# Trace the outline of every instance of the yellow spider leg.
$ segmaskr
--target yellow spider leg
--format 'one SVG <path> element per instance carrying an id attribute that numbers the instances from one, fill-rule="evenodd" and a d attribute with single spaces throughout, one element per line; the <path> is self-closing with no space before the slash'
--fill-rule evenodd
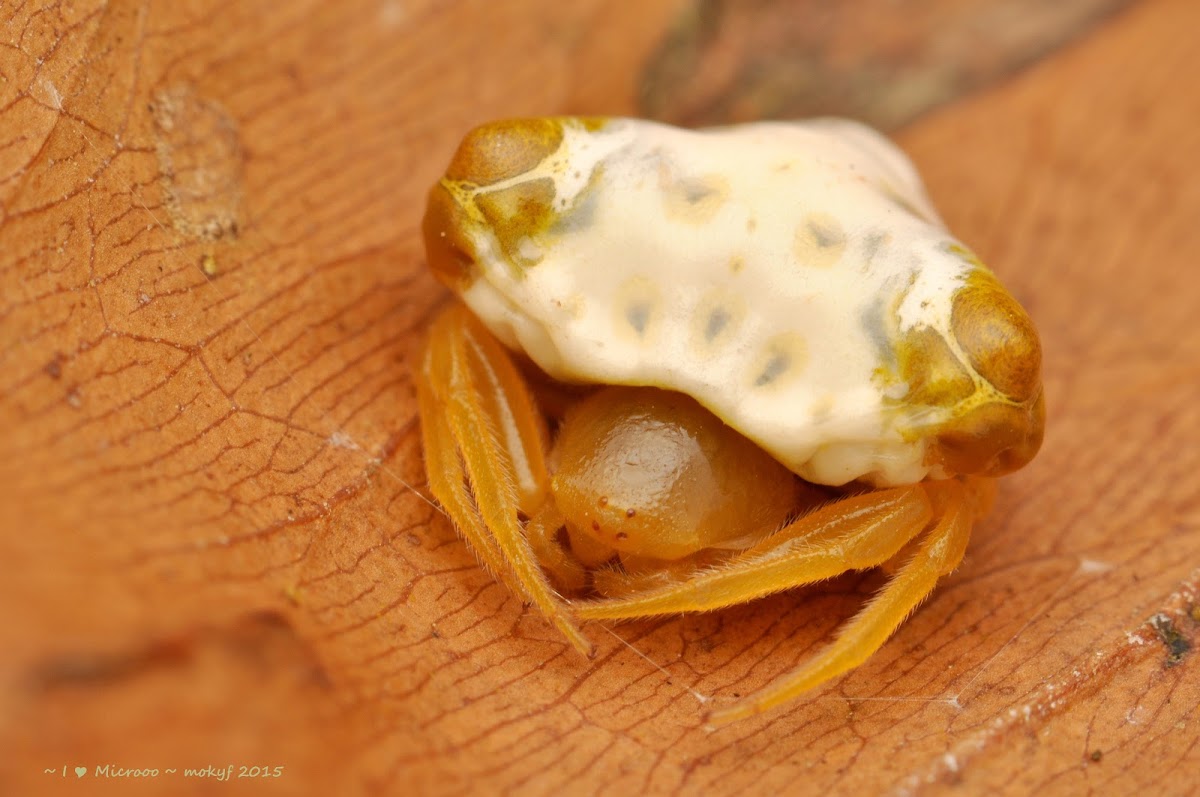
<path id="1" fill-rule="evenodd" d="M 723 724 L 762 713 L 795 697 L 805 691 L 859 665 L 877 651 L 895 630 L 933 590 L 939 578 L 954 569 L 962 559 L 975 514 L 961 482 L 951 481 L 926 485 L 943 514 L 935 527 L 924 539 L 912 559 L 900 568 L 884 589 L 851 621 L 840 632 L 832 644 L 803 666 L 747 700 L 726 708 L 713 711 L 709 719 L 712 724 Z"/>
<path id="2" fill-rule="evenodd" d="M 494 576 L 499 577 L 515 593 L 523 596 L 524 592 L 516 582 L 495 541 L 487 532 L 477 510 L 468 493 L 458 448 L 446 418 L 435 400 L 433 392 L 423 380 L 418 379 L 417 388 L 426 470 L 430 490 L 453 521 L 460 533 L 486 569 Z"/>
<path id="3" fill-rule="evenodd" d="M 552 502 L 548 502 L 530 518 L 526 526 L 526 535 L 533 551 L 542 568 L 550 574 L 552 580 L 564 593 L 580 593 L 587 585 L 587 574 L 582 564 L 557 541 L 556 533 L 564 525 L 564 518 Z"/>
<path id="4" fill-rule="evenodd" d="M 807 514 L 718 568 L 701 571 L 684 580 L 623 597 L 575 605 L 575 614 L 582 619 L 617 619 L 716 609 L 742 603 L 779 591 L 840 575 L 848 570 L 872 568 L 889 559 L 926 526 L 933 515 L 929 498 L 920 486 L 883 490 L 846 498 Z"/>
<path id="5" fill-rule="evenodd" d="M 591 572 L 593 589 L 602 597 L 612 599 L 621 599 L 657 590 L 676 586 L 700 573 L 726 566 L 734 559 L 735 552 L 727 550 L 705 549 L 683 559 L 669 562 L 627 554 L 620 555 L 621 568 L 601 567 Z"/>
<path id="6" fill-rule="evenodd" d="M 488 565 L 498 556 L 509 565 L 522 597 L 533 602 L 579 651 L 590 657 L 593 649 L 566 612 L 536 560 L 518 520 L 522 500 L 545 489 L 545 471 L 540 452 L 534 455 L 532 441 L 536 441 L 536 422 L 522 413 L 534 406 L 507 355 L 462 307 L 452 307 L 435 319 L 426 352 L 423 375 L 428 389 L 422 409 L 423 422 L 433 426 L 425 441 L 432 444 L 426 453 L 431 490 L 451 515 L 468 543 Z M 474 496 L 474 511 L 466 511 L 465 498 L 453 483 L 454 471 L 447 461 L 460 456 Z M 526 490 L 525 479 L 542 479 L 542 485 Z M 537 463 L 541 461 L 541 475 L 537 474 Z"/>
<path id="7" fill-rule="evenodd" d="M 454 305 L 444 313 L 444 324 L 454 331 L 454 340 L 460 341 L 469 356 L 466 361 L 478 386 L 477 394 L 486 417 L 499 435 L 502 449 L 508 456 L 507 461 L 518 491 L 519 509 L 530 517 L 544 502 L 548 492 L 549 478 L 545 458 L 548 436 L 542 415 L 525 380 L 516 367 L 507 351 L 464 306 Z"/>

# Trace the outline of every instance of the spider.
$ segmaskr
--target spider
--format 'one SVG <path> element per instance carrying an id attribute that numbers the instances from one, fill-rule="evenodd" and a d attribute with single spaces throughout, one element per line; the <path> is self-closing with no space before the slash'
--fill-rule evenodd
<path id="1" fill-rule="evenodd" d="M 593 652 L 577 621 L 642 617 L 719 609 L 851 571 L 884 566 L 891 579 L 822 653 L 756 693 L 709 716 L 717 724 L 769 710 L 867 660 L 960 561 L 973 526 L 991 508 L 995 478 L 1024 466 L 1039 450 L 1044 422 L 1040 343 L 1029 316 L 973 254 L 947 234 L 906 157 L 881 135 L 854 122 L 829 119 L 689 131 L 645 121 L 596 117 L 495 121 L 469 132 L 430 195 L 423 229 L 430 267 L 460 297 L 432 322 L 417 382 L 429 487 L 485 567 L 541 612 L 579 651 Z"/>

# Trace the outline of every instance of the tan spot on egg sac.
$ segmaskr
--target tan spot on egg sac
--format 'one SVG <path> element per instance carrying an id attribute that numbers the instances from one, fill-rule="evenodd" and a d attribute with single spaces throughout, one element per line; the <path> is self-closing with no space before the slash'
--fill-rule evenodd
<path id="1" fill-rule="evenodd" d="M 694 349 L 703 354 L 715 352 L 730 342 L 736 334 L 745 316 L 745 308 L 742 302 L 731 297 L 727 290 L 709 292 L 698 304 L 691 320 L 691 342 Z"/>
<path id="2" fill-rule="evenodd" d="M 559 305 L 568 315 L 571 319 L 577 320 L 583 317 L 587 305 L 587 301 L 584 295 L 579 292 L 575 292 L 567 296 Z"/>
<path id="3" fill-rule="evenodd" d="M 813 404 L 810 410 L 810 414 L 814 423 L 825 423 L 832 417 L 836 404 L 836 399 L 834 395 L 827 393 L 817 399 Z"/>
<path id="4" fill-rule="evenodd" d="M 846 235 L 841 223 L 831 214 L 820 212 L 815 212 L 807 215 L 797 228 L 793 248 L 794 254 L 799 264 L 805 267 L 829 268 L 839 261 L 846 247 Z"/>
<path id="5" fill-rule="evenodd" d="M 614 322 L 617 333 L 627 339 L 631 338 L 643 342 L 652 337 L 657 330 L 662 302 L 661 292 L 655 282 L 644 276 L 637 276 L 626 281 L 617 291 L 614 310 L 615 316 Z"/>
<path id="6" fill-rule="evenodd" d="M 809 357 L 807 344 L 804 337 L 794 332 L 785 332 L 770 338 L 760 351 L 748 373 L 750 384 L 757 388 L 777 388 L 793 380 L 803 372 Z"/>
<path id="7" fill-rule="evenodd" d="M 709 222 L 728 200 L 730 189 L 728 178 L 718 174 L 679 177 L 673 173 L 669 165 L 660 166 L 659 183 L 662 193 L 665 213 L 668 218 L 685 224 L 700 225 Z"/>

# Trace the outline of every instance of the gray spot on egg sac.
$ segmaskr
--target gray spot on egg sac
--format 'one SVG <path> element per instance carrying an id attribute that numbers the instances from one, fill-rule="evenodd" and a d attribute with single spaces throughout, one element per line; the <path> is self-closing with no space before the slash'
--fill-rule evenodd
<path id="1" fill-rule="evenodd" d="M 706 341 L 711 343 L 726 327 L 730 320 L 730 316 L 728 312 L 722 308 L 716 308 L 709 314 L 704 332 Z"/>
<path id="2" fill-rule="evenodd" d="M 871 343 L 875 351 L 878 362 L 894 367 L 896 364 L 895 353 L 888 334 L 888 325 L 885 318 L 885 314 L 887 310 L 886 294 L 880 294 L 865 306 L 862 311 L 859 319 L 860 325 L 866 337 Z"/>
<path id="3" fill-rule="evenodd" d="M 683 194 L 684 199 L 690 204 L 696 204 L 716 193 L 715 188 L 702 180 L 694 179 L 681 180 L 678 185 Z"/>
<path id="4" fill-rule="evenodd" d="M 866 275 L 873 270 L 874 261 L 888 241 L 889 237 L 887 233 L 876 230 L 864 235 L 862 241 L 862 251 L 860 271 Z"/>
<path id="5" fill-rule="evenodd" d="M 625 318 L 632 328 L 637 332 L 639 336 L 643 335 L 647 326 L 652 308 L 650 304 L 645 302 L 636 302 L 626 306 L 625 313 Z"/>
<path id="6" fill-rule="evenodd" d="M 573 206 L 559 208 L 556 199 L 556 208 L 559 212 L 549 230 L 553 235 L 559 235 L 586 230 L 593 225 L 597 206 L 597 196 L 599 192 L 584 189 L 575 199 Z"/>
<path id="7" fill-rule="evenodd" d="M 755 381 L 754 386 L 761 387 L 772 383 L 790 367 L 791 361 L 790 355 L 785 352 L 775 352 L 771 356 L 766 365 Z"/>
<path id="8" fill-rule="evenodd" d="M 826 249 L 844 243 L 845 239 L 843 231 L 839 228 L 830 225 L 818 219 L 810 218 L 807 222 L 807 226 L 812 233 L 816 244 L 819 248 Z"/>

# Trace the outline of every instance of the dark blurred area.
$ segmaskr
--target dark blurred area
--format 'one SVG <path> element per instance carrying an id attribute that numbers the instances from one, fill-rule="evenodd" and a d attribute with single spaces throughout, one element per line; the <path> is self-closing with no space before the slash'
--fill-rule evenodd
<path id="1" fill-rule="evenodd" d="M 1075 38 L 1126 5 L 1129 0 L 923 0 L 919 2 L 888 2 L 884 0 L 844 0 L 837 2 L 782 0 L 699 0 L 689 5 L 647 69 L 639 106 L 644 116 L 691 126 L 734 123 L 766 118 L 795 118 L 824 115 L 850 116 L 882 129 L 894 129 L 935 106 L 1012 73 Z"/>

